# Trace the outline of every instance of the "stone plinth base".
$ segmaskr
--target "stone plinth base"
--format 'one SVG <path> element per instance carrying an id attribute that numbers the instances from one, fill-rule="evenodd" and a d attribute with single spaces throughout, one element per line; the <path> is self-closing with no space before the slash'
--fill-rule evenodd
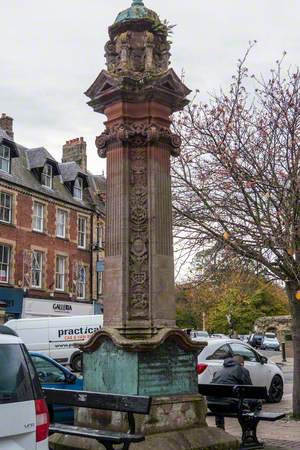
<path id="1" fill-rule="evenodd" d="M 189 429 L 149 435 L 144 442 L 137 444 L 132 444 L 129 450 L 239 450 L 239 443 L 236 439 L 216 428 L 205 427 L 199 428 L 194 428 Z M 69 436 L 53 435 L 50 439 L 50 448 L 53 450 L 104 450 L 104 447 L 93 440 L 89 440 L 82 438 L 78 438 Z"/>
<path id="2" fill-rule="evenodd" d="M 129 447 L 135 450 L 226 450 L 235 450 L 239 448 L 239 443 L 232 437 L 219 429 L 207 427 L 205 419 L 206 411 L 205 401 L 201 395 L 180 395 L 182 396 L 159 397 L 154 398 L 150 414 L 148 416 L 136 415 L 136 432 L 146 435 L 146 441 Z M 127 414 L 81 409 L 77 413 L 76 423 L 80 426 L 85 426 L 97 429 L 111 429 L 121 431 L 128 431 Z M 55 435 L 50 438 L 51 446 L 54 450 L 103 450 L 103 446 L 92 440 L 76 438 L 69 436 Z"/>
<path id="3" fill-rule="evenodd" d="M 149 435 L 176 430 L 176 431 L 194 427 L 199 427 L 206 426 L 206 403 L 204 399 L 200 394 L 194 395 L 181 395 L 165 397 L 154 397 L 152 403 L 151 410 L 149 416 L 135 414 L 136 428 L 136 432 L 142 434 Z M 127 414 L 123 413 L 95 410 L 81 408 L 77 410 L 76 419 L 77 426 L 85 426 L 97 429 L 103 428 L 118 431 L 127 432 L 129 427 L 127 419 Z"/>

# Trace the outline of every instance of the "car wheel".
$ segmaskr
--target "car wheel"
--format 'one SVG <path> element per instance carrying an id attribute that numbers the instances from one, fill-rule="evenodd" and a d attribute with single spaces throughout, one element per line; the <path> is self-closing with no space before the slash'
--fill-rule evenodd
<path id="1" fill-rule="evenodd" d="M 283 382 L 282 378 L 278 375 L 275 375 L 271 383 L 270 390 L 269 388 L 268 402 L 271 403 L 277 403 L 281 402 L 283 395 Z"/>
<path id="2" fill-rule="evenodd" d="M 73 371 L 77 372 L 81 372 L 82 371 L 83 361 L 82 355 L 81 353 L 77 353 L 72 359 L 70 364 Z"/>

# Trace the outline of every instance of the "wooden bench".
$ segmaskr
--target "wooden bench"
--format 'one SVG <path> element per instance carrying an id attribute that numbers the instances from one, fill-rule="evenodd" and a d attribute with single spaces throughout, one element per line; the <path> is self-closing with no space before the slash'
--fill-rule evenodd
<path id="1" fill-rule="evenodd" d="M 151 406 L 151 397 L 139 396 L 128 396 L 81 391 L 50 389 L 43 389 L 45 396 L 48 405 L 58 404 L 76 407 L 104 410 L 123 412 L 127 413 L 129 428 L 128 433 L 117 432 L 103 429 L 99 430 L 68 425 L 57 423 L 50 423 L 50 434 L 57 433 L 68 435 L 72 435 L 94 439 L 100 443 L 108 450 L 114 450 L 114 446 L 123 444 L 123 450 L 127 450 L 132 443 L 141 442 L 145 440 L 145 436 L 141 434 L 136 434 L 134 414 L 149 414 Z"/>
<path id="2" fill-rule="evenodd" d="M 272 413 L 260 411 L 251 412 L 244 409 L 244 400 L 250 399 L 261 400 L 268 400 L 268 393 L 266 387 L 249 386 L 241 385 L 234 385 L 203 384 L 199 386 L 199 393 L 205 396 L 220 398 L 220 405 L 222 402 L 222 398 L 233 398 L 238 399 L 237 412 L 227 413 L 220 412 L 220 414 L 212 412 L 208 412 L 207 416 L 216 416 L 233 418 L 237 418 L 242 429 L 242 435 L 241 450 L 257 449 L 264 448 L 264 444 L 260 442 L 257 437 L 257 427 L 260 421 L 264 421 L 273 422 L 281 419 L 285 417 L 286 413 Z"/>

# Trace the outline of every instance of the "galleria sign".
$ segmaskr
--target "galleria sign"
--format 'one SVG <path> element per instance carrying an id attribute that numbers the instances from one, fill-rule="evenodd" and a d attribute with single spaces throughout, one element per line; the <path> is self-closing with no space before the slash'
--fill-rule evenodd
<path id="1" fill-rule="evenodd" d="M 31 298 L 24 298 L 23 305 L 22 318 L 35 317 L 53 317 L 90 315 L 94 315 L 94 306 L 92 303 L 88 302 L 83 303 L 79 302 L 65 302 L 59 299 L 55 300 L 51 300 Z"/>
<path id="2" fill-rule="evenodd" d="M 67 312 L 72 312 L 72 305 L 68 304 L 60 303 L 54 303 L 53 305 L 53 309 L 54 311 Z"/>

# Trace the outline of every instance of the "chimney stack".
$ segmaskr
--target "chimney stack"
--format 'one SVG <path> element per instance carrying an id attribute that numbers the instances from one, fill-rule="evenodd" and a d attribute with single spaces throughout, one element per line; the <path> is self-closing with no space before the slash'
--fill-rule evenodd
<path id="1" fill-rule="evenodd" d="M 63 154 L 62 161 L 63 163 L 68 162 L 75 161 L 79 165 L 81 169 L 85 172 L 87 171 L 87 151 L 86 153 L 87 146 L 85 141 L 83 137 L 72 139 L 73 140 L 66 141 L 66 143 L 63 147 Z"/>
<path id="2" fill-rule="evenodd" d="M 12 140 L 14 139 L 13 124 L 13 118 L 12 118 L 8 116 L 4 113 L 3 112 L 0 118 L 0 128 L 1 128 L 6 131 L 6 132 L 8 135 Z"/>

